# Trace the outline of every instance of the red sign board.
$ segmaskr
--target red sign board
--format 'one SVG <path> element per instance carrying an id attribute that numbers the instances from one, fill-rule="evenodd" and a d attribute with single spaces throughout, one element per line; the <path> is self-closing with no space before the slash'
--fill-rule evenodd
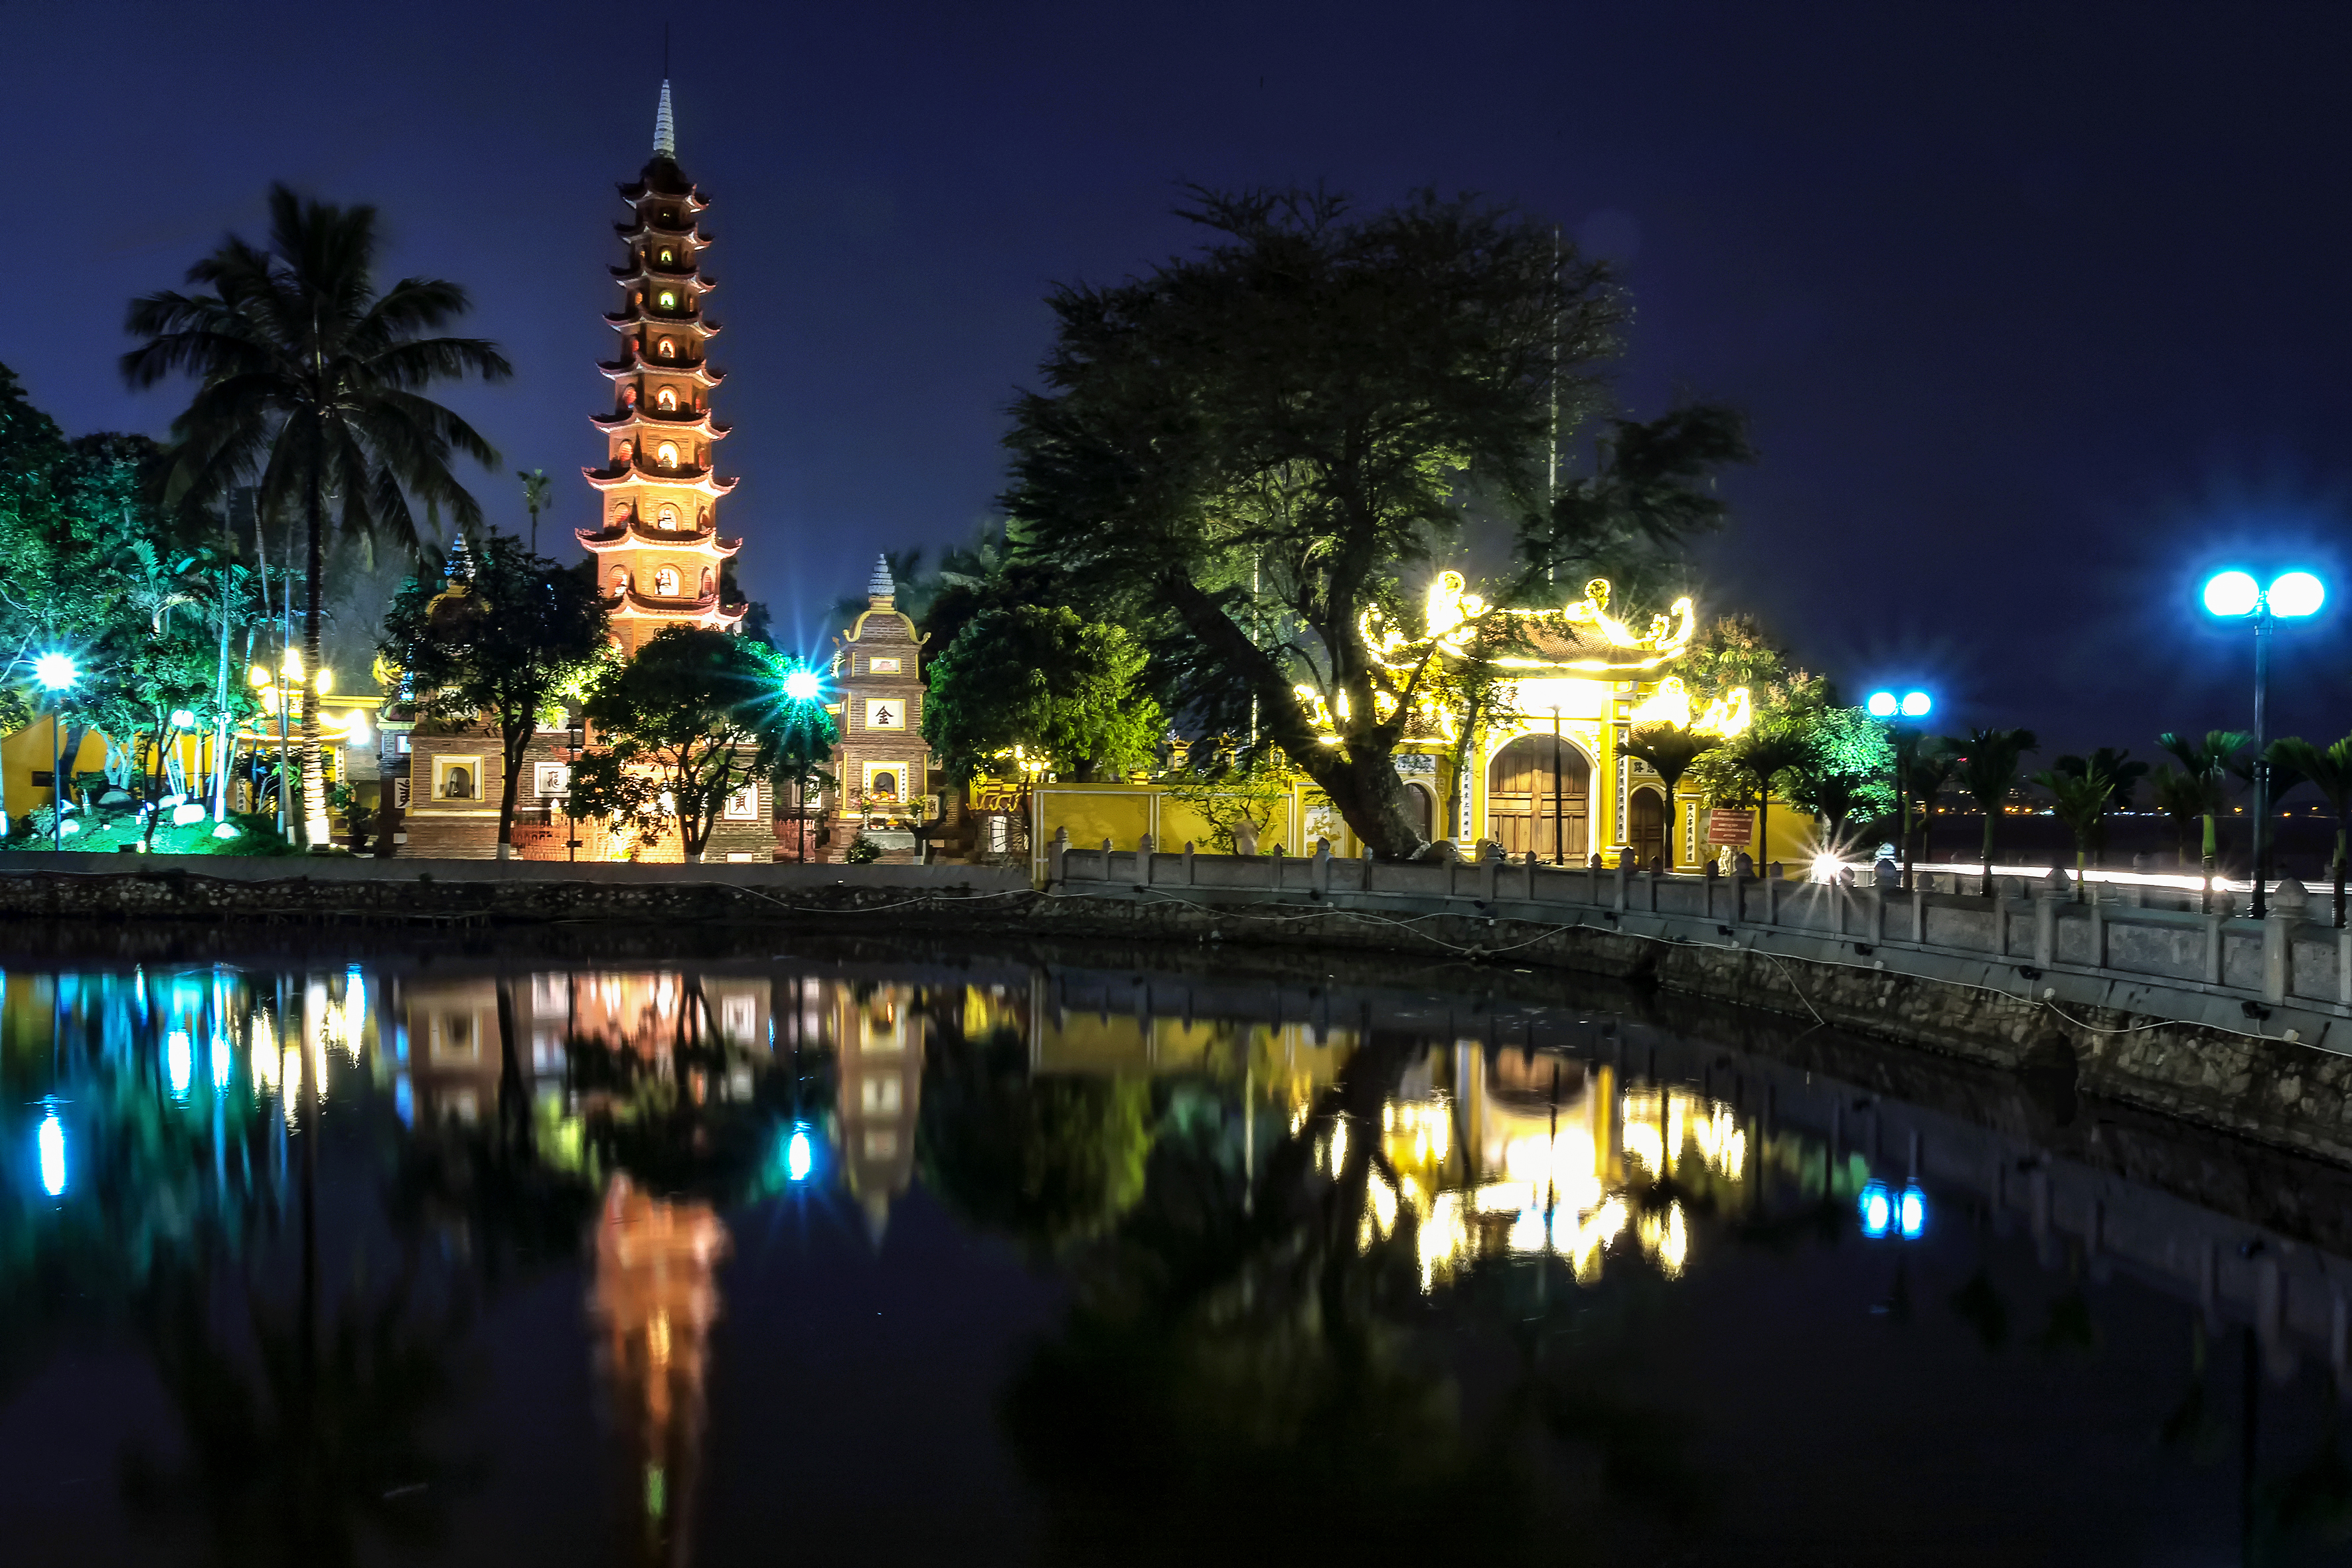
<path id="1" fill-rule="evenodd" d="M 1714 845 L 1748 846 L 1753 841 L 1754 814 L 1747 811 L 1713 810 L 1708 814 L 1707 842 Z"/>

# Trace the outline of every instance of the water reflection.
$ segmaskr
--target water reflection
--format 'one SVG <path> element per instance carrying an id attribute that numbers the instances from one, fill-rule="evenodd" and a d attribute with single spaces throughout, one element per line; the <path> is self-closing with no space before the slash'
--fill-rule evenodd
<path id="1" fill-rule="evenodd" d="M 779 962 L 507 972 L 453 965 L 8 974 L 0 987 L 0 1064 L 10 1075 L 0 1374 L 20 1390 L 70 1333 L 102 1329 L 142 1349 L 179 1426 L 127 1445 L 122 1498 L 160 1531 L 194 1521 L 220 1562 L 349 1561 L 373 1547 L 448 1550 L 451 1522 L 501 1469 L 465 1437 L 482 1314 L 533 1282 L 577 1270 L 562 1321 L 602 1404 L 620 1561 L 689 1562 L 714 1468 L 712 1405 L 728 1397 L 729 1258 L 793 1226 L 838 1226 L 869 1258 L 901 1245 L 893 1218 L 919 1202 L 1010 1247 L 1062 1291 L 1055 1327 L 1006 1353 L 996 1417 L 1054 1556 L 1171 1562 L 1213 1552 L 1323 1558 L 1422 1543 L 1519 1555 L 1569 1530 L 1601 1552 L 1714 1528 L 1706 1505 L 1727 1484 L 1700 1394 L 1668 1394 L 1666 1333 L 1698 1280 L 1742 1258 L 1866 1246 L 1875 1320 L 1906 1333 L 1929 1318 L 1963 1327 L 1985 1356 L 2106 1354 L 2099 1289 L 2123 1269 L 2186 1314 L 2190 1341 L 2164 1440 L 2207 1458 L 2264 1379 L 2342 1361 L 2351 1271 L 2330 1252 L 2248 1237 L 2248 1225 L 2063 1160 L 1997 1124 L 1881 1097 L 1831 1075 L 1558 1007 L 1464 1018 L 1417 994 L 1335 1008 L 1328 993 L 1042 968 L 933 973 Z M 2332 1428 L 2300 1444 L 2245 1516 L 2283 1539 L 2345 1521 Z M 1992 1244 L 2015 1227 L 2056 1282 L 2035 1305 Z M 2232 1394 L 2209 1390 L 2208 1342 L 2242 1331 L 2251 1364 Z M 1914 1262 L 1948 1231 L 1971 1256 L 1931 1294 Z"/>

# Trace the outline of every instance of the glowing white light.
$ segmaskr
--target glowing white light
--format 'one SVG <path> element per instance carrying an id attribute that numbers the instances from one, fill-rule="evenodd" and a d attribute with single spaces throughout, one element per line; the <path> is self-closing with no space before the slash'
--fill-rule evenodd
<path id="1" fill-rule="evenodd" d="M 2254 579 L 2245 572 L 2231 571 L 2215 574 L 2204 586 L 2203 602 L 2208 611 L 2219 616 L 2241 616 L 2252 613 L 2260 601 L 2261 591 Z"/>
<path id="2" fill-rule="evenodd" d="M 69 657 L 59 653 L 47 653 L 36 658 L 34 668 L 37 680 L 46 690 L 59 691 L 69 686 L 78 679 L 78 668 Z"/>
<path id="3" fill-rule="evenodd" d="M 187 1095 L 193 1078 L 194 1058 L 193 1044 L 190 1035 L 184 1030 L 173 1030 L 166 1038 L 166 1069 L 171 1091 L 175 1097 L 184 1098 Z"/>
<path id="4" fill-rule="evenodd" d="M 1888 1188 L 1883 1182 L 1873 1181 L 1865 1184 L 1860 1194 L 1858 1205 L 1863 1232 L 1865 1237 L 1873 1238 L 1884 1237 L 1888 1232 L 1894 1215 L 1894 1202 Z"/>
<path id="5" fill-rule="evenodd" d="M 180 729 L 187 730 L 195 728 L 195 717 L 192 710 L 184 708 L 174 710 L 170 717 L 172 724 Z"/>
<path id="6" fill-rule="evenodd" d="M 215 1033 L 212 1039 L 210 1050 L 210 1068 L 212 1083 L 215 1089 L 225 1089 L 228 1084 L 232 1069 L 232 1043 L 226 1033 Z"/>
<path id="7" fill-rule="evenodd" d="M 2293 618 L 2306 616 L 2315 613 L 2325 602 L 2325 588 L 2320 580 L 2309 573 L 2291 572 L 2273 580 L 2267 594 L 2267 602 L 2273 616 Z"/>
<path id="8" fill-rule="evenodd" d="M 1907 693 L 1901 699 L 1900 710 L 1903 716 L 1914 718 L 1926 716 L 1930 710 L 1933 703 L 1928 693 L 1915 690 Z"/>
<path id="9" fill-rule="evenodd" d="M 786 1171 L 789 1179 L 796 1183 L 807 1179 L 813 1167 L 813 1147 L 807 1132 L 803 1130 L 795 1130 L 789 1140 L 786 1153 Z"/>
<path id="10" fill-rule="evenodd" d="M 1895 716 L 1898 710 L 1899 704 L 1895 694 L 1890 691 L 1882 690 L 1872 693 L 1866 700 L 1866 710 L 1872 717 L 1885 718 Z"/>
<path id="11" fill-rule="evenodd" d="M 814 671 L 806 668 L 794 668 L 784 677 L 783 687 L 785 694 L 789 699 L 798 701 L 811 700 L 818 697 L 820 687 L 818 678 Z"/>
<path id="12" fill-rule="evenodd" d="M 1916 1184 L 1906 1186 L 1900 1197 L 1897 1213 L 1897 1221 L 1901 1236 L 1906 1239 L 1916 1239 L 1924 1231 L 1927 1214 L 1927 1205 L 1924 1193 Z"/>
<path id="13" fill-rule="evenodd" d="M 1831 883 L 1839 881 L 1846 865 L 1835 853 L 1824 851 L 1814 858 L 1811 865 L 1811 879 L 1817 882 Z"/>
<path id="14" fill-rule="evenodd" d="M 47 1194 L 54 1198 L 61 1195 L 67 1184 L 67 1173 L 65 1142 L 62 1124 L 53 1110 L 41 1121 L 37 1134 L 37 1145 L 42 1184 Z"/>

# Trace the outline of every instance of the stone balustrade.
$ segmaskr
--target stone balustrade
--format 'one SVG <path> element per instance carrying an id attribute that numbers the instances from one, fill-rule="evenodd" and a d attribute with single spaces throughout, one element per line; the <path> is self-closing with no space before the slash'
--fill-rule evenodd
<path id="1" fill-rule="evenodd" d="M 2266 920 L 2149 906 L 2115 885 L 2092 881 L 2078 890 L 2062 869 L 2034 881 L 1997 878 L 1994 897 L 1787 879 L 1777 864 L 1759 874 L 1698 875 L 1635 869 L 1629 854 L 1617 867 L 1554 866 L 1483 845 L 1477 857 L 1403 863 L 1332 857 L 1326 843 L 1311 857 L 1213 855 L 1152 846 L 1076 847 L 1058 835 L 1048 857 L 1049 890 L 1110 898 L 1165 898 L 1216 906 L 1273 901 L 1386 914 L 1441 913 L 1559 926 L 1604 924 L 1621 932 L 1666 941 L 1759 947 L 1789 956 L 1885 968 L 2031 994 L 2113 1007 L 2352 1051 L 2352 933 L 2315 919 L 2314 900 L 2297 881 L 2279 883 Z"/>

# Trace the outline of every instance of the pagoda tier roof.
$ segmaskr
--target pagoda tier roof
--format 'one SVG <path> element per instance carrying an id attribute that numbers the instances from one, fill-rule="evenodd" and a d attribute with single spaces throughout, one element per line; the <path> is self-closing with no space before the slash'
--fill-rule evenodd
<path id="1" fill-rule="evenodd" d="M 585 549 L 599 555 L 619 550 L 661 548 L 693 555 L 707 555 L 716 559 L 732 558 L 742 549 L 742 539 L 720 537 L 716 531 L 670 532 L 646 524 L 634 514 L 627 523 L 598 532 L 575 530 L 575 535 Z"/>
<path id="2" fill-rule="evenodd" d="M 707 335 L 715 335 L 722 330 L 721 324 L 707 320 L 698 310 L 672 316 L 645 313 L 632 302 L 620 313 L 606 313 L 604 319 L 617 331 L 642 325 L 671 327 L 698 331 Z"/>
<path id="3" fill-rule="evenodd" d="M 677 619 L 693 615 L 724 622 L 740 621 L 750 607 L 748 603 L 723 605 L 720 594 L 715 587 L 711 595 L 667 598 L 642 594 L 632 585 L 614 596 L 614 618 Z"/>
<path id="4" fill-rule="evenodd" d="M 713 498 L 729 493 L 740 484 L 740 477 L 718 478 L 711 469 L 702 468 L 669 469 L 648 468 L 634 458 L 629 465 L 610 468 L 583 468 L 582 471 L 591 485 L 603 492 L 630 484 L 650 484 L 698 493 Z"/>
<path id="5" fill-rule="evenodd" d="M 706 389 L 715 387 L 725 379 L 726 372 L 709 366 L 707 360 L 670 361 L 633 356 L 612 362 L 597 362 L 596 368 L 615 382 L 647 373 L 685 376 Z"/>
<path id="6" fill-rule="evenodd" d="M 616 235 L 625 240 L 633 240 L 650 235 L 668 236 L 690 240 L 698 248 L 707 248 L 715 243 L 715 238 L 697 225 L 678 226 L 655 223 L 641 215 L 636 221 L 614 224 Z"/>
<path id="7" fill-rule="evenodd" d="M 698 266 L 688 264 L 674 268 L 665 268 L 653 261 L 639 263 L 633 258 L 629 264 L 609 268 L 614 280 L 625 284 L 644 281 L 649 283 L 689 283 L 707 290 L 718 286 L 716 280 L 701 273 Z"/>
<path id="8" fill-rule="evenodd" d="M 656 433 L 706 436 L 711 439 L 722 439 L 731 432 L 731 426 L 716 422 L 707 409 L 698 413 L 681 410 L 677 416 L 665 416 L 658 408 L 642 405 L 609 417 L 590 416 L 592 426 L 609 433 L 619 433 L 639 424 Z"/>
<path id="9" fill-rule="evenodd" d="M 657 154 L 642 168 L 638 181 L 618 185 L 617 189 L 625 201 L 635 203 L 651 196 L 681 199 L 698 210 L 710 205 L 699 193 L 698 188 L 673 158 Z"/>

